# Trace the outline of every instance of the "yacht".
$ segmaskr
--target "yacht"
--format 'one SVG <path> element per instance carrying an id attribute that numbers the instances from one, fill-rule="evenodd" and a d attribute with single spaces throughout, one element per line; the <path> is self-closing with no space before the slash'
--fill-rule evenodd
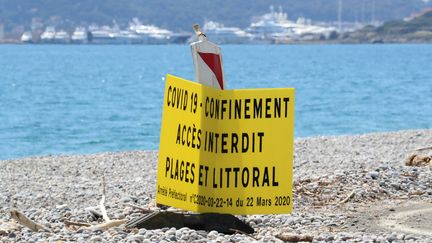
<path id="1" fill-rule="evenodd" d="M 332 27 L 325 27 L 316 25 L 312 25 L 312 22 L 302 17 L 298 18 L 296 22 L 289 20 L 287 14 L 282 11 L 282 8 L 279 8 L 279 11 L 274 11 L 274 7 L 270 7 L 270 12 L 259 17 L 257 21 L 251 24 L 247 31 L 253 35 L 252 42 L 257 43 L 287 43 L 291 41 L 300 41 L 304 40 L 306 41 L 323 39 L 327 39 L 337 30 Z"/>
<path id="2" fill-rule="evenodd" d="M 82 44 L 87 43 L 88 40 L 87 33 L 86 29 L 83 27 L 76 27 L 71 37 L 71 43 L 78 44 Z"/>
<path id="3" fill-rule="evenodd" d="M 326 39 L 330 39 L 334 34 L 338 32 L 338 31 L 339 30 L 332 26 L 313 25 L 311 21 L 301 17 L 297 20 L 297 24 L 303 28 L 297 28 L 297 34 L 301 36 L 307 35 L 311 35 L 315 37 L 315 38 Z"/>
<path id="4" fill-rule="evenodd" d="M 141 39 L 144 44 L 169 44 L 171 41 L 171 37 L 174 33 L 169 30 L 160 28 L 153 25 L 145 25 L 140 22 L 138 18 L 133 18 L 132 22 L 129 23 L 129 30 L 138 35 Z"/>
<path id="5" fill-rule="evenodd" d="M 180 44 L 184 43 L 188 40 L 192 33 L 180 32 L 182 33 L 175 33 L 169 30 L 165 29 L 152 25 L 145 25 L 140 22 L 138 18 L 133 18 L 129 25 L 129 31 L 139 36 L 143 44 Z"/>
<path id="6" fill-rule="evenodd" d="M 116 27 L 112 28 L 109 26 L 103 26 L 101 27 L 93 25 L 89 27 L 88 37 L 88 41 L 93 44 L 124 44 L 124 38 L 120 38 L 120 32 Z"/>
<path id="7" fill-rule="evenodd" d="M 22 34 L 21 38 L 21 42 L 24 43 L 32 43 L 33 39 L 32 41 L 32 33 L 30 31 L 26 31 Z"/>
<path id="8" fill-rule="evenodd" d="M 267 13 L 259 17 L 256 22 L 251 23 L 251 24 L 247 31 L 253 35 L 252 41 L 256 43 L 270 43 L 274 42 L 274 35 L 281 35 L 281 33 L 288 33 L 292 32 L 293 23 L 289 21 L 286 12 L 285 14 L 280 8 L 279 12 L 274 11 L 273 5 L 270 8 L 270 13 Z"/>
<path id="9" fill-rule="evenodd" d="M 41 34 L 40 38 L 42 43 L 52 43 L 54 42 L 55 32 L 55 28 L 50 26 L 48 27 L 46 27 L 45 31 Z"/>
<path id="10" fill-rule="evenodd" d="M 128 30 L 121 30 L 118 35 L 119 41 L 124 44 L 142 44 L 143 42 L 143 41 L 139 35 L 132 31 Z"/>
<path id="11" fill-rule="evenodd" d="M 242 44 L 249 43 L 252 37 L 252 35 L 238 28 L 234 27 L 226 27 L 222 24 L 212 21 L 206 21 L 203 27 L 203 30 L 207 37 L 213 42 L 220 44 Z"/>
<path id="12" fill-rule="evenodd" d="M 61 31 L 56 32 L 54 36 L 53 43 L 64 44 L 69 43 L 70 39 L 70 38 L 69 34 L 65 31 L 63 30 L 59 30 Z"/>

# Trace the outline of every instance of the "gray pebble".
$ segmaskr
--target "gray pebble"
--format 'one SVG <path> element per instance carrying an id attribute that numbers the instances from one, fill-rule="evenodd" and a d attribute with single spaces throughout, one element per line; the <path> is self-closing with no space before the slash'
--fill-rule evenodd
<path id="1" fill-rule="evenodd" d="M 386 239 L 388 240 L 386 241 L 392 242 L 398 240 L 397 233 L 393 232 L 392 234 L 388 235 Z"/>
<path id="2" fill-rule="evenodd" d="M 371 172 L 369 172 L 369 176 L 373 179 L 375 180 L 379 178 L 379 172 L 373 171 Z"/>
<path id="3" fill-rule="evenodd" d="M 216 239 L 217 235 L 218 237 L 218 232 L 213 230 L 214 231 L 210 231 L 207 236 L 209 239 Z"/>
<path id="4" fill-rule="evenodd" d="M 417 192 L 409 200 L 414 203 L 429 200 L 432 194 L 430 183 L 430 175 L 432 171 L 430 167 L 408 167 L 400 164 L 416 148 L 429 146 L 432 130 L 422 130 L 349 136 L 302 138 L 295 141 L 294 177 L 293 210 L 290 215 L 252 215 L 239 217 L 252 225 L 257 232 L 252 235 L 261 241 L 282 242 L 274 236 L 281 232 L 287 232 L 317 236 L 314 241 L 335 242 L 385 242 L 391 240 L 395 242 L 429 242 L 430 237 L 413 234 L 405 235 L 380 229 L 379 233 L 371 227 L 380 218 L 361 224 L 362 218 L 355 222 L 353 218 L 365 216 L 372 212 L 362 207 L 369 205 L 391 215 L 387 208 L 398 208 L 394 203 L 408 197 L 408 192 Z M 155 209 L 155 191 L 158 153 L 151 151 L 136 151 L 78 156 L 53 156 L 30 158 L 8 161 L 0 161 L 0 169 L 14 164 L 15 169 L 6 173 L 0 170 L 0 181 L 14 181 L 3 185 L 0 200 L 0 222 L 10 221 L 7 212 L 14 203 L 30 218 L 41 224 L 49 226 L 55 233 L 41 232 L 33 232 L 25 227 L 0 237 L 0 241 L 33 242 L 63 240 L 70 242 L 166 242 L 170 241 L 191 242 L 252 242 L 252 238 L 243 234 L 225 235 L 214 231 L 208 232 L 192 230 L 188 228 L 174 229 L 176 228 L 126 230 L 122 226 L 103 231 L 91 231 L 83 229 L 73 232 L 66 231 L 62 220 L 90 223 L 94 225 L 103 222 L 100 218 L 89 217 L 87 206 L 99 212 L 100 189 L 99 172 L 104 168 L 107 180 L 107 197 L 105 202 L 108 215 L 112 218 L 121 217 L 134 218 L 142 216 L 140 211 L 123 206 L 127 201 L 146 208 Z M 356 194 L 343 205 L 337 204 L 354 190 Z M 40 169 L 32 171 L 28 169 L 35 165 Z M 25 205 L 33 206 L 26 210 Z M 52 168 L 56 169 L 54 176 Z"/>
<path id="5" fill-rule="evenodd" d="M 416 237 L 412 235 L 406 235 L 404 238 L 404 240 L 417 240 L 417 237 Z"/>

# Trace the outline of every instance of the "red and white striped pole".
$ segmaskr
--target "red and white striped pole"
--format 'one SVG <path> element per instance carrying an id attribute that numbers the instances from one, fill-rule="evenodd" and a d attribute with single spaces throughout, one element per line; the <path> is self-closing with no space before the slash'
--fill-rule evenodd
<path id="1" fill-rule="evenodd" d="M 225 82 L 223 73 L 223 69 L 221 52 L 221 48 L 215 44 L 207 40 L 206 36 L 200 29 L 199 25 L 195 24 L 193 27 L 196 34 L 198 38 L 198 41 L 191 44 L 191 48 L 195 69 L 196 82 L 206 85 L 224 90 L 225 86 Z"/>

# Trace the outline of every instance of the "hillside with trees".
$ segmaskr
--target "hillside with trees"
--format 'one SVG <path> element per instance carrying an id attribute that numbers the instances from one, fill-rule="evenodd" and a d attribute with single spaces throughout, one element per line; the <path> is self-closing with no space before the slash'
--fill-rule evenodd
<path id="1" fill-rule="evenodd" d="M 387 21 L 382 26 L 376 27 L 368 26 L 358 31 L 346 34 L 341 37 L 342 42 L 358 42 L 362 43 L 366 42 L 379 43 L 403 43 L 407 42 L 411 43 L 416 42 L 423 43 L 428 42 L 432 42 L 432 10 L 429 10 L 418 16 L 405 20 Z"/>

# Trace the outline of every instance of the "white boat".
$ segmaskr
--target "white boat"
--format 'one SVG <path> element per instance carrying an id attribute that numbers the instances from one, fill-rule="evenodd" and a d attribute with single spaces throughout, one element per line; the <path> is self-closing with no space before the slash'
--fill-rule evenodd
<path id="1" fill-rule="evenodd" d="M 170 37 L 170 44 L 182 44 L 186 43 L 189 38 L 190 38 L 192 34 L 187 32 L 183 32 L 179 33 L 173 33 Z"/>
<path id="2" fill-rule="evenodd" d="M 296 23 L 298 27 L 296 28 L 295 29 L 295 33 L 300 36 L 311 36 L 316 39 L 317 38 L 323 39 L 321 38 L 327 39 L 331 38 L 332 34 L 336 33 L 337 29 L 335 27 L 327 26 L 313 25 L 311 21 L 301 17 L 299 18 L 298 18 Z"/>
<path id="3" fill-rule="evenodd" d="M 88 38 L 87 36 L 87 32 L 85 28 L 83 27 L 76 27 L 71 37 L 71 42 L 75 44 L 82 44 L 87 43 Z"/>
<path id="4" fill-rule="evenodd" d="M 69 34 L 65 31 L 63 30 L 59 30 L 61 31 L 56 32 L 53 40 L 54 43 L 63 44 L 69 43 L 70 39 L 70 38 Z"/>
<path id="5" fill-rule="evenodd" d="M 233 27 L 226 27 L 222 24 L 212 21 L 206 21 L 203 27 L 203 30 L 207 37 L 213 42 L 219 44 L 242 44 L 249 43 L 252 37 L 252 35 L 244 31 L 239 28 Z"/>
<path id="6" fill-rule="evenodd" d="M 141 38 L 143 43 L 146 44 L 169 44 L 171 41 L 171 37 L 174 33 L 169 30 L 160 28 L 153 25 L 145 25 L 140 22 L 138 18 L 133 18 L 132 22 L 129 23 L 129 30 L 136 34 Z"/>
<path id="7" fill-rule="evenodd" d="M 125 44 L 123 38 L 120 38 L 120 32 L 121 31 L 116 28 L 112 28 L 108 26 L 104 26 L 100 27 L 96 26 L 90 26 L 89 29 L 88 40 L 90 43 L 97 44 Z"/>
<path id="8" fill-rule="evenodd" d="M 142 44 L 143 42 L 143 41 L 140 36 L 132 31 L 128 30 L 123 30 L 121 31 L 120 31 L 117 37 L 121 43 L 126 44 Z"/>
<path id="9" fill-rule="evenodd" d="M 42 43 L 53 43 L 55 35 L 55 28 L 50 26 L 46 27 L 45 31 L 41 34 L 40 38 Z"/>
<path id="10" fill-rule="evenodd" d="M 271 5 L 270 9 L 270 13 L 267 13 L 259 17 L 257 21 L 252 23 L 251 24 L 247 31 L 253 35 L 253 42 L 258 43 L 270 43 L 274 42 L 274 35 L 279 35 L 284 32 L 287 33 L 292 32 L 291 27 L 292 29 L 292 22 L 289 21 L 286 13 L 281 10 L 278 12 L 274 11 L 274 9 Z"/>
<path id="11" fill-rule="evenodd" d="M 152 25 L 146 25 L 141 23 L 138 18 L 133 18 L 129 25 L 129 30 L 139 36 L 143 44 L 173 44 L 186 43 L 187 39 L 191 36 L 191 33 L 175 33 L 169 30 L 165 29 Z"/>
<path id="12" fill-rule="evenodd" d="M 257 43 L 286 43 L 292 41 L 312 40 L 327 39 L 337 30 L 335 28 L 312 25 L 311 21 L 302 17 L 298 18 L 296 22 L 289 20 L 287 14 L 283 12 L 281 7 L 278 12 L 274 11 L 273 7 L 270 7 L 270 13 L 264 14 L 255 22 L 251 24 L 247 31 L 253 35 L 252 42 Z"/>
<path id="13" fill-rule="evenodd" d="M 25 31 L 22 35 L 20 40 L 21 40 L 22 43 L 32 43 L 32 33 L 29 31 Z"/>

